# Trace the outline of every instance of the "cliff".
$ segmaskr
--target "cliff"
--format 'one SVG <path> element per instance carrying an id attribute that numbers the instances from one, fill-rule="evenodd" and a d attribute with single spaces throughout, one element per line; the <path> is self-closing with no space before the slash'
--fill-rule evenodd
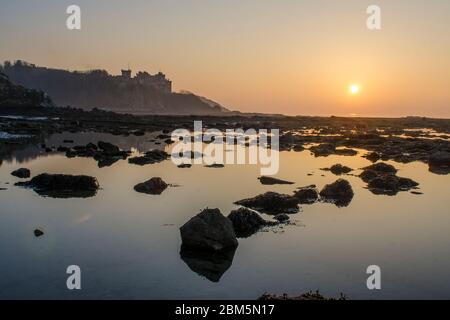
<path id="1" fill-rule="evenodd" d="M 19 61 L 14 64 L 7 62 L 0 67 L 0 71 L 7 75 L 15 83 L 30 88 L 41 90 L 47 93 L 57 106 L 69 106 L 89 110 L 96 108 L 122 113 L 143 114 L 190 114 L 194 115 L 209 114 L 218 114 L 229 111 L 217 103 L 190 93 L 174 93 L 161 89 L 153 83 L 160 80 L 164 83 L 172 83 L 165 79 L 164 75 L 160 73 L 154 76 L 139 72 L 136 78 L 126 78 L 122 76 L 113 76 L 102 70 L 96 70 L 85 72 L 70 71 L 40 67 Z"/>

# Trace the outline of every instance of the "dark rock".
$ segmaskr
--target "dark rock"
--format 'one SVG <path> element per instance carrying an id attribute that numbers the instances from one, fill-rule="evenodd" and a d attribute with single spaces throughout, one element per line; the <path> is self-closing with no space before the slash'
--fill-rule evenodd
<path id="1" fill-rule="evenodd" d="M 287 213 L 295 213 L 299 211 L 298 205 L 299 203 L 299 199 L 293 196 L 272 192 L 268 192 L 257 196 L 253 198 L 245 199 L 236 202 L 236 204 L 240 205 L 262 212 L 270 214 Z"/>
<path id="2" fill-rule="evenodd" d="M 347 180 L 342 179 L 338 179 L 338 180 L 331 184 L 326 185 L 321 191 L 320 194 L 321 198 L 326 202 L 330 202 L 335 204 L 336 206 L 341 207 L 348 206 L 353 198 L 354 194 L 352 188 L 350 184 Z"/>
<path id="3" fill-rule="evenodd" d="M 107 142 L 99 141 L 98 144 L 98 148 L 102 150 L 104 152 L 110 154 L 115 154 L 120 152 L 120 151 L 119 147 Z"/>
<path id="4" fill-rule="evenodd" d="M 233 224 L 236 236 L 239 238 L 245 238 L 250 236 L 255 233 L 261 228 L 268 225 L 273 225 L 274 223 L 265 220 L 256 212 L 246 208 L 241 208 L 232 211 L 228 216 L 228 220 L 229 218 Z"/>
<path id="5" fill-rule="evenodd" d="M 136 157 L 128 159 L 129 163 L 143 166 L 144 165 L 158 163 L 163 161 L 169 158 L 169 154 L 164 151 L 156 149 L 146 152 L 144 156 Z"/>
<path id="6" fill-rule="evenodd" d="M 334 145 L 330 144 L 319 144 L 321 145 L 314 146 L 310 148 L 310 151 L 317 157 L 324 156 L 328 156 L 335 153 L 336 149 Z"/>
<path id="7" fill-rule="evenodd" d="M 366 155 L 362 157 L 364 157 L 370 161 L 375 162 L 376 162 L 381 159 L 381 155 L 379 153 L 375 152 L 371 152 Z"/>
<path id="8" fill-rule="evenodd" d="M 378 163 L 376 163 L 366 167 L 362 169 L 367 170 L 372 170 L 378 173 L 389 173 L 393 174 L 397 173 L 397 169 L 393 166 L 389 164 L 382 162 Z"/>
<path id="9" fill-rule="evenodd" d="M 367 183 L 371 180 L 378 176 L 380 173 L 371 169 L 366 169 L 360 174 L 360 178 L 365 182 Z"/>
<path id="10" fill-rule="evenodd" d="M 294 182 L 292 182 L 275 178 L 266 176 L 262 176 L 258 178 L 262 185 L 271 185 L 280 184 L 284 185 L 286 184 L 291 185 L 289 184 L 294 184 Z"/>
<path id="11" fill-rule="evenodd" d="M 325 297 L 317 291 L 315 292 L 310 291 L 308 292 L 303 294 L 299 296 L 293 297 L 289 296 L 285 294 L 278 296 L 273 294 L 265 293 L 260 297 L 259 296 L 258 300 L 265 301 L 280 301 L 284 300 L 303 301 L 301 300 L 310 301 L 323 301 L 342 300 L 346 300 L 347 298 L 345 295 L 341 294 L 339 298 L 329 298 Z"/>
<path id="12" fill-rule="evenodd" d="M 298 199 L 300 204 L 311 204 L 317 201 L 319 197 L 319 194 L 317 189 L 315 185 L 314 185 L 309 186 L 300 188 L 294 192 L 294 196 Z"/>
<path id="13" fill-rule="evenodd" d="M 434 152 L 428 159 L 429 168 L 430 172 L 431 172 L 439 174 L 446 174 L 450 173 L 450 152 L 444 151 Z"/>
<path id="14" fill-rule="evenodd" d="M 134 186 L 134 190 L 137 192 L 155 195 L 160 195 L 168 186 L 168 184 L 158 177 L 154 177 L 147 181 L 142 183 L 140 183 Z"/>
<path id="15" fill-rule="evenodd" d="M 31 173 L 29 169 L 25 168 L 21 168 L 16 170 L 12 172 L 11 171 L 11 176 L 12 175 L 19 178 L 29 178 L 31 175 Z"/>
<path id="16" fill-rule="evenodd" d="M 45 234 L 44 233 L 42 230 L 36 229 L 35 228 L 34 233 L 35 237 L 39 237 Z"/>
<path id="17" fill-rule="evenodd" d="M 407 191 L 417 186 L 419 184 L 411 179 L 407 178 L 398 177 L 392 174 L 381 174 L 369 181 L 368 186 L 371 191 L 376 194 L 380 194 L 393 195 L 397 194 L 399 191 Z"/>
<path id="18" fill-rule="evenodd" d="M 290 220 L 290 219 L 289 215 L 285 214 L 279 214 L 275 216 L 274 215 L 274 219 L 280 222 L 281 223 L 285 222 Z"/>
<path id="19" fill-rule="evenodd" d="M 346 174 L 354 170 L 346 166 L 340 165 L 342 164 L 336 164 L 329 168 L 325 168 L 321 170 L 330 171 L 334 174 L 337 175 L 339 175 Z"/>
<path id="20" fill-rule="evenodd" d="M 215 163 L 210 165 L 205 165 L 205 167 L 210 168 L 224 168 L 224 165 L 222 164 Z"/>
<path id="21" fill-rule="evenodd" d="M 229 219 L 222 215 L 219 209 L 205 209 L 182 226 L 180 230 L 183 246 L 187 248 L 195 248 L 215 251 L 236 247 L 238 244 L 232 223 Z"/>
<path id="22" fill-rule="evenodd" d="M 66 152 L 70 149 L 68 147 L 60 146 L 57 148 L 58 153 L 59 152 Z"/>
<path id="23" fill-rule="evenodd" d="M 176 167 L 180 168 L 191 168 L 192 166 L 193 165 L 189 164 L 183 163 L 185 164 L 181 164 Z"/>
<path id="24" fill-rule="evenodd" d="M 57 198 L 82 198 L 94 196 L 97 192 L 99 185 L 96 178 L 83 175 L 74 176 L 76 175 L 52 174 L 43 173 L 26 182 L 15 183 L 17 186 L 32 187 L 39 195 Z"/>
<path id="25" fill-rule="evenodd" d="M 201 250 L 189 248 L 182 246 L 180 252 L 180 257 L 187 265 L 191 270 L 213 282 L 219 282 L 224 273 L 229 269 L 232 264 L 235 255 L 236 247 L 232 247 L 219 250 Z"/>

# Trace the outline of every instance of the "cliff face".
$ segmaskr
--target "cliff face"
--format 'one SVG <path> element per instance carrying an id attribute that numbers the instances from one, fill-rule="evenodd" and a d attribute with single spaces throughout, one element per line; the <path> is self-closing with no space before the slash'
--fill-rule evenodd
<path id="1" fill-rule="evenodd" d="M 14 65 L 7 63 L 0 67 L 0 71 L 6 74 L 13 82 L 27 87 L 44 91 L 50 96 L 56 105 L 77 107 L 89 110 L 97 108 L 124 113 L 147 114 L 218 114 L 228 111 L 220 105 L 190 93 L 166 93 L 136 81 L 123 81 L 118 77 L 114 77 L 102 70 L 96 70 L 88 72 L 71 72 L 64 70 L 44 68 L 16 61 Z"/>
<path id="2" fill-rule="evenodd" d="M 11 82 L 5 74 L 0 73 L 0 107 L 27 107 L 48 106 L 52 106 L 52 102 L 48 96 L 44 92 L 36 90 L 30 89 L 25 88 L 19 85 L 16 85 Z"/>

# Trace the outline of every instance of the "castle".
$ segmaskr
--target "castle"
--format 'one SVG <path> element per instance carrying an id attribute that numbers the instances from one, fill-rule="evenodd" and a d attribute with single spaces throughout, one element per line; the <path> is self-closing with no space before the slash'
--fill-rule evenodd
<path id="1" fill-rule="evenodd" d="M 114 77 L 124 83 L 133 83 L 143 85 L 141 86 L 151 87 L 160 91 L 168 94 L 172 93 L 172 82 L 166 78 L 165 73 L 164 75 L 161 71 L 154 75 L 149 74 L 149 73 L 144 71 L 142 72 L 140 71 L 136 73 L 135 77 L 132 77 L 132 72 L 130 69 L 121 70 L 121 75 Z"/>

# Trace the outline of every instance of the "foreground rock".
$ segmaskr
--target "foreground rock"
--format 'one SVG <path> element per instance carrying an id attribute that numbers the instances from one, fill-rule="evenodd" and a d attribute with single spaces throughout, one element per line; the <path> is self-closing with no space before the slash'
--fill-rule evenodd
<path id="1" fill-rule="evenodd" d="M 431 172 L 439 174 L 446 174 L 450 173 L 450 152 L 444 151 L 439 151 L 441 152 L 436 152 L 431 155 L 430 156 L 428 161 L 430 173 Z"/>
<path id="2" fill-rule="evenodd" d="M 342 179 L 338 179 L 338 180 L 331 184 L 326 185 L 321 191 L 320 195 L 323 201 L 333 203 L 339 207 L 343 207 L 348 206 L 353 198 L 354 194 L 352 188 L 350 184 L 347 180 Z"/>
<path id="3" fill-rule="evenodd" d="M 298 199 L 300 204 L 310 204 L 314 203 L 318 200 L 319 196 L 318 190 L 317 189 L 315 185 L 311 185 L 309 186 L 300 188 L 294 192 L 294 196 Z"/>
<path id="4" fill-rule="evenodd" d="M 154 195 L 160 195 L 168 186 L 168 184 L 158 177 L 154 177 L 147 181 L 142 183 L 140 183 L 134 186 L 134 189 L 136 192 L 149 194 Z"/>
<path id="5" fill-rule="evenodd" d="M 233 224 L 236 236 L 239 238 L 245 238 L 250 236 L 257 232 L 260 229 L 265 226 L 275 225 L 277 223 L 273 222 L 264 220 L 258 213 L 249 209 L 245 208 L 241 208 L 232 211 L 228 216 L 228 218 Z"/>
<path id="6" fill-rule="evenodd" d="M 235 255 L 236 247 L 231 247 L 217 251 L 205 250 L 199 250 L 188 248 L 182 245 L 180 252 L 180 257 L 187 265 L 191 270 L 200 275 L 213 282 L 219 282 L 224 273 L 229 269 L 232 264 Z"/>
<path id="7" fill-rule="evenodd" d="M 12 172 L 11 171 L 11 176 L 12 175 L 19 178 L 29 178 L 31 175 L 31 173 L 29 169 L 25 168 L 21 168 L 16 170 Z"/>
<path id="8" fill-rule="evenodd" d="M 290 185 L 295 183 L 293 182 L 292 182 L 275 178 L 266 176 L 262 176 L 257 179 L 264 185 L 277 185 L 275 184 Z"/>
<path id="9" fill-rule="evenodd" d="M 339 298 L 329 298 L 325 297 L 319 293 L 319 291 L 314 292 L 310 291 L 309 292 L 302 294 L 303 295 L 293 297 L 286 294 L 280 295 L 279 296 L 272 294 L 266 293 L 257 299 L 259 300 L 266 301 L 287 300 L 316 300 L 320 301 L 327 300 L 347 300 L 346 296 L 342 294 L 341 294 Z"/>
<path id="10" fill-rule="evenodd" d="M 275 192 L 268 192 L 257 196 L 253 198 L 245 199 L 235 202 L 235 204 L 241 205 L 255 210 L 269 214 L 290 213 L 297 213 L 299 210 L 298 206 L 299 202 L 299 199 L 293 196 L 288 195 L 284 194 L 280 194 Z"/>
<path id="11" fill-rule="evenodd" d="M 353 169 L 349 167 L 341 165 L 342 164 L 335 164 L 329 168 L 325 168 L 321 170 L 329 171 L 336 175 L 340 175 L 349 173 L 349 172 L 353 171 Z"/>
<path id="12" fill-rule="evenodd" d="M 183 247 L 192 249 L 217 251 L 229 248 L 237 247 L 238 243 L 231 220 L 222 215 L 219 209 L 205 209 L 182 226 L 180 229 Z"/>
<path id="13" fill-rule="evenodd" d="M 57 198 L 85 198 L 94 196 L 99 188 L 99 185 L 96 178 L 91 176 L 79 175 L 49 174 L 45 173 L 32 178 L 30 181 L 16 183 L 17 186 L 21 186 L 33 188 L 36 193 L 43 196 L 47 196 Z"/>

